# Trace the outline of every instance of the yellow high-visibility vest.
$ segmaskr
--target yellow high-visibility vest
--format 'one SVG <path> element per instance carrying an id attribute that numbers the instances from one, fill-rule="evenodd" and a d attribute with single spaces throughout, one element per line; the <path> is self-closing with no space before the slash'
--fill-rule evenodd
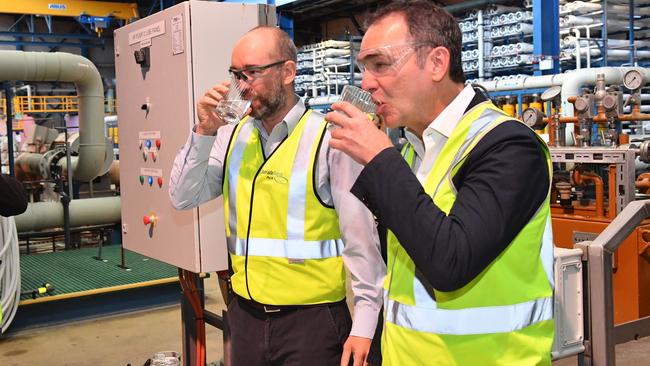
<path id="1" fill-rule="evenodd" d="M 227 243 L 234 273 L 231 280 L 234 292 L 242 297 L 270 305 L 306 305 L 341 301 L 345 296 L 345 275 L 342 258 L 343 244 L 339 230 L 338 217 L 333 207 L 326 206 L 317 195 L 315 188 L 315 168 L 321 143 L 326 130 L 326 123 L 322 114 L 307 110 L 292 132 L 269 157 L 265 157 L 259 134 L 251 118 L 242 120 L 236 128 L 229 144 L 224 170 L 223 189 Z"/>
<path id="2" fill-rule="evenodd" d="M 553 249 L 549 201 L 547 197 L 535 214 L 503 252 L 468 284 L 455 291 L 445 292 L 437 290 L 418 274 L 414 263 L 392 232 L 388 232 L 388 273 L 384 286 L 386 291 L 385 310 L 386 323 L 382 337 L 382 352 L 384 365 L 550 365 L 554 329 L 553 318 Z M 472 150 L 487 133 L 502 122 L 512 119 L 488 101 L 477 105 L 465 114 L 453 132 L 428 175 L 424 185 L 425 190 L 442 211 L 448 215 L 456 199 L 457 192 L 452 180 Z M 412 167 L 414 159 L 413 147 L 408 144 L 402 152 Z M 549 188 L 551 173 L 551 165 L 548 147 L 541 141 L 548 165 L 539 169 L 549 169 Z M 437 245 L 455 245 L 451 242 Z"/>

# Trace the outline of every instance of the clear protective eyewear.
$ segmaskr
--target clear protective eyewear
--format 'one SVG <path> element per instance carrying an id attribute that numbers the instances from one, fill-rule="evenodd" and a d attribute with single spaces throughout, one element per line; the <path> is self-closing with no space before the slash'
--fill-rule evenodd
<path id="1" fill-rule="evenodd" d="M 376 76 L 393 75 L 397 73 L 408 59 L 409 56 L 416 52 L 419 47 L 426 46 L 434 46 L 429 42 L 415 42 L 395 45 L 388 45 L 365 50 L 361 51 L 358 55 L 357 59 L 357 63 L 362 73 L 367 71 Z"/>
<path id="2" fill-rule="evenodd" d="M 264 75 L 265 71 L 270 68 L 281 65 L 290 60 L 283 60 L 279 61 L 265 65 L 257 66 L 250 66 L 239 69 L 237 69 L 230 67 L 228 71 L 235 79 L 245 81 L 252 81 Z"/>

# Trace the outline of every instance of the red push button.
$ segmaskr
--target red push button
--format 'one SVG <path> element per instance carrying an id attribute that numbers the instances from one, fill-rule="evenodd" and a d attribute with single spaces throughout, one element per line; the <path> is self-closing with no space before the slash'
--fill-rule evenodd
<path id="1" fill-rule="evenodd" d="M 157 180 L 157 184 L 158 182 L 159 187 L 162 187 L 163 183 L 163 179 L 162 177 L 158 177 Z"/>
<path id="2" fill-rule="evenodd" d="M 159 148 L 160 150 L 161 144 L 161 140 L 159 139 L 157 139 L 155 143 L 155 144 L 158 150 Z"/>
<path id="3" fill-rule="evenodd" d="M 147 215 L 143 216 L 143 224 L 146 226 L 150 224 L 154 227 L 156 226 L 157 222 L 157 217 L 153 211 L 152 212 L 151 210 L 150 215 Z"/>

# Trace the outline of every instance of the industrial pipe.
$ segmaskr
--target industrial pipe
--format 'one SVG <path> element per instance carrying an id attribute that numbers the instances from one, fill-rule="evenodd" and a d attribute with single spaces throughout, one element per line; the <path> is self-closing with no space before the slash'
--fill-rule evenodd
<path id="1" fill-rule="evenodd" d="M 644 77 L 646 83 L 650 83 L 650 72 L 647 68 L 633 67 L 604 67 L 597 68 L 582 69 L 563 74 L 548 75 L 527 77 L 519 79 L 513 79 L 485 82 L 480 83 L 488 92 L 493 91 L 499 91 L 520 90 L 538 88 L 545 88 L 558 85 L 562 86 L 561 98 L 562 102 L 561 110 L 563 116 L 573 116 L 573 105 L 567 100 L 571 96 L 581 95 L 581 88 L 585 85 L 594 85 L 598 74 L 605 74 L 605 84 L 622 84 L 625 73 L 631 70 L 639 70 Z"/>
<path id="2" fill-rule="evenodd" d="M 580 172 L 574 169 L 572 178 L 574 183 L 577 185 L 586 185 L 587 182 L 591 182 L 595 185 L 596 217 L 600 218 L 604 217 L 604 187 L 602 179 L 599 175 L 591 172 Z"/>
<path id="3" fill-rule="evenodd" d="M 113 160 L 113 162 L 112 162 L 108 173 L 110 178 L 111 184 L 113 184 L 119 187 L 120 185 L 120 175 L 119 164 L 119 160 Z"/>
<path id="4" fill-rule="evenodd" d="M 66 53 L 57 52 L 53 53 L 42 52 L 0 51 L 0 80 L 25 81 L 60 81 L 74 83 L 77 89 L 79 104 L 79 129 L 80 133 L 79 162 L 74 173 L 74 178 L 79 181 L 89 181 L 96 177 L 104 164 L 105 154 L 105 143 L 103 130 L 104 100 L 103 86 L 100 74 L 92 62 L 82 56 Z"/>
<path id="5" fill-rule="evenodd" d="M 650 193 L 650 173 L 641 173 L 637 178 L 635 182 L 635 186 L 639 191 L 639 192 L 643 194 L 647 194 Z"/>
<path id="6" fill-rule="evenodd" d="M 92 198 L 76 200 L 72 200 L 69 204 L 70 214 L 70 227 L 77 227 L 110 223 L 118 223 L 121 218 L 121 205 L 119 196 L 112 197 Z M 22 214 L 15 217 L 16 225 L 18 232 L 24 232 L 63 227 L 64 222 L 63 211 L 63 205 L 59 202 L 38 202 L 29 204 L 27 210 Z"/>
<path id="7" fill-rule="evenodd" d="M 512 2 L 508 0 L 473 0 L 469 1 L 464 1 L 461 3 L 447 6 L 443 8 L 449 12 L 449 13 L 454 14 L 470 10 L 474 10 L 480 8 L 484 8 L 489 5 L 508 4 Z"/>

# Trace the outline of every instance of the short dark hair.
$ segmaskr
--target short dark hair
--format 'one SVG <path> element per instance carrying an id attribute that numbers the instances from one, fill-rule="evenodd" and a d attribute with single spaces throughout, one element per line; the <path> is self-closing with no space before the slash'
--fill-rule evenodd
<path id="1" fill-rule="evenodd" d="M 414 42 L 430 44 L 434 47 L 444 47 L 448 49 L 450 56 L 449 76 L 453 82 L 465 83 L 465 77 L 462 67 L 462 35 L 458 24 L 454 17 L 444 9 L 427 0 L 396 0 L 380 8 L 369 17 L 365 24 L 367 30 L 372 25 L 388 16 L 396 13 L 404 16 L 409 32 Z M 420 66 L 424 65 L 429 48 L 419 48 L 417 55 L 417 61 Z"/>
<path id="2" fill-rule="evenodd" d="M 276 43 L 276 48 L 279 57 L 283 60 L 288 60 L 292 61 L 297 62 L 297 50 L 295 45 L 293 41 L 289 35 L 283 30 L 279 28 L 272 26 L 267 26 L 258 26 L 250 30 L 248 33 L 258 30 L 266 30 L 271 32 L 274 34 Z"/>

